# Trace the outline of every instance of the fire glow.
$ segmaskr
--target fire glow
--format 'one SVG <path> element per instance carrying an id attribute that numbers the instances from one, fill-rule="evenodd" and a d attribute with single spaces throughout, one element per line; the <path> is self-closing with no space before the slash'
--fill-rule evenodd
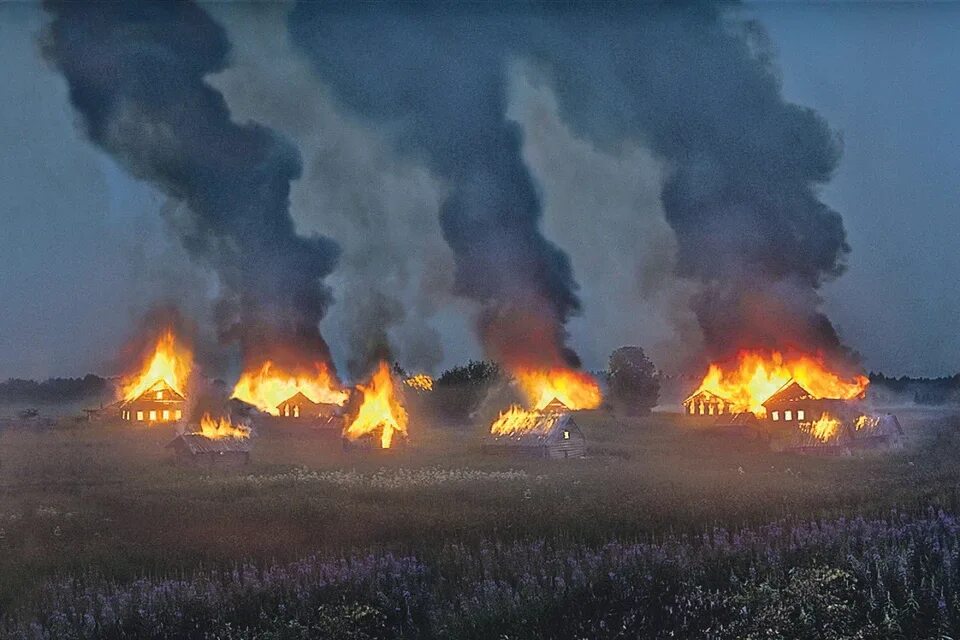
<path id="1" fill-rule="evenodd" d="M 827 413 L 823 413 L 819 419 L 811 423 L 810 428 L 810 433 L 813 437 L 822 442 L 827 442 L 836 438 L 839 436 L 842 423 L 841 420 Z"/>
<path id="2" fill-rule="evenodd" d="M 399 398 L 389 365 L 381 361 L 368 384 L 357 384 L 357 391 L 362 397 L 356 415 L 352 417 L 343 434 L 349 440 L 357 440 L 364 437 L 379 435 L 381 448 L 386 449 L 390 448 L 396 435 L 407 437 L 408 415 Z"/>
<path id="3" fill-rule="evenodd" d="M 200 429 L 200 434 L 211 439 L 231 438 L 244 439 L 250 437 L 250 430 L 247 426 L 233 424 L 229 418 L 221 416 L 216 418 L 212 417 L 210 413 L 204 413 L 199 423 Z"/>
<path id="4" fill-rule="evenodd" d="M 405 379 L 404 382 L 409 388 L 419 391 L 432 391 L 434 386 L 434 381 L 432 377 L 426 374 L 421 373 L 412 376 Z"/>
<path id="5" fill-rule="evenodd" d="M 279 415 L 278 405 L 300 392 L 314 402 L 343 406 L 348 397 L 348 393 L 342 390 L 328 367 L 321 363 L 315 364 L 313 372 L 291 372 L 282 370 L 271 361 L 267 361 L 258 368 L 243 373 L 234 388 L 232 397 L 243 401 L 273 415 Z"/>
<path id="6" fill-rule="evenodd" d="M 768 355 L 760 352 L 741 351 L 731 366 L 712 363 L 697 392 L 707 391 L 732 403 L 737 411 L 750 411 L 760 418 L 765 416 L 764 402 L 793 379 L 813 395 L 819 398 L 850 400 L 861 397 L 869 383 L 868 379 L 861 375 L 846 379 L 828 369 L 820 358 L 804 355 L 786 357 L 779 352 L 773 352 Z"/>
<path id="7" fill-rule="evenodd" d="M 143 362 L 138 372 L 122 381 L 121 390 L 124 400 L 129 401 L 135 400 L 149 390 L 159 381 L 163 381 L 181 395 L 186 388 L 193 366 L 193 353 L 183 345 L 177 342 L 173 330 L 168 328 L 160 335 L 152 352 Z"/>
<path id="8" fill-rule="evenodd" d="M 554 400 L 558 400 L 571 410 L 582 410 L 598 408 L 603 398 L 595 378 L 584 372 L 565 368 L 554 368 L 549 370 L 523 369 L 515 371 L 514 375 L 523 391 L 529 405 L 535 409 L 542 409 Z"/>

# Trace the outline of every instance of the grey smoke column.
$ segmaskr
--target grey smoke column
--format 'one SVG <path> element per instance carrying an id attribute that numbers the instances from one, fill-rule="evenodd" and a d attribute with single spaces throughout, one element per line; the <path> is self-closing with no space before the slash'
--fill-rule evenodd
<path id="1" fill-rule="evenodd" d="M 450 13 L 450 5 L 397 5 L 350 3 L 300 3 L 289 17 L 293 41 L 307 54 L 319 74 L 349 108 L 388 129 L 399 148 L 422 159 L 450 188 L 441 209 L 439 222 L 456 258 L 455 292 L 481 303 L 480 336 L 487 354 L 506 363 L 552 366 L 578 363 L 578 358 L 566 345 L 565 321 L 580 309 L 569 258 L 540 234 L 541 205 L 530 175 L 522 160 L 519 127 L 506 119 L 506 66 L 510 49 L 504 41 L 515 37 L 511 16 L 499 13 L 497 7 Z"/>
<path id="2" fill-rule="evenodd" d="M 504 67 L 515 56 L 536 65 L 551 78 L 564 118 L 578 134 L 607 149 L 629 140 L 639 140 L 667 164 L 667 178 L 661 192 L 665 215 L 677 238 L 677 272 L 701 286 L 693 304 L 711 356 L 721 358 L 745 347 L 819 350 L 830 356 L 848 356 L 828 319 L 820 311 L 819 286 L 842 273 L 848 248 L 841 217 L 820 200 L 816 187 L 828 181 L 840 157 L 839 143 L 824 121 L 813 111 L 784 101 L 763 30 L 726 5 L 706 3 L 509 3 L 502 5 L 405 4 L 390 10 L 379 4 L 301 3 L 290 17 L 292 37 L 313 60 L 316 70 L 351 108 L 390 129 L 403 148 L 422 154 L 435 172 L 450 181 L 452 192 L 441 213 L 445 234 L 458 259 L 458 291 L 486 304 L 485 337 L 499 336 L 499 343 L 516 345 L 537 332 L 537 321 L 490 323 L 519 300 L 533 299 L 549 318 L 562 345 L 563 324 L 579 307 L 567 258 L 539 235 L 539 201 L 520 158 L 518 133 L 504 118 Z M 603 211 L 583 212 L 603 224 Z"/>
<path id="3" fill-rule="evenodd" d="M 743 347 L 817 349 L 829 356 L 849 356 L 828 319 L 820 311 L 819 286 L 842 273 L 848 247 L 841 216 L 821 202 L 816 188 L 829 180 L 841 156 L 838 141 L 823 119 L 812 110 L 784 101 L 765 33 L 759 25 L 741 19 L 729 5 L 699 3 L 653 5 L 602 5 L 580 15 L 546 9 L 542 28 L 532 30 L 530 51 L 550 69 L 565 118 L 582 134 L 604 145 L 614 145 L 625 138 L 640 139 L 667 163 L 669 173 L 661 194 L 666 217 L 678 240 L 677 273 L 700 283 L 703 288 L 693 305 L 712 356 L 722 358 Z M 577 39 L 578 46 L 562 46 Z"/>
<path id="4" fill-rule="evenodd" d="M 80 115 L 88 137 L 136 176 L 148 180 L 187 204 L 188 212 L 175 222 L 183 244 L 195 259 L 216 269 L 225 292 L 217 310 L 222 338 L 240 341 L 246 367 L 271 359 L 291 367 L 330 362 L 328 349 L 317 327 L 331 298 L 321 279 L 333 270 L 340 250 L 329 238 L 297 236 L 287 207 L 291 181 L 301 172 L 299 152 L 276 133 L 255 123 L 233 123 L 222 95 L 207 84 L 204 78 L 225 68 L 230 45 L 221 27 L 196 5 L 189 2 L 49 3 L 45 6 L 54 17 L 44 41 L 45 52 L 68 81 L 72 103 Z"/>

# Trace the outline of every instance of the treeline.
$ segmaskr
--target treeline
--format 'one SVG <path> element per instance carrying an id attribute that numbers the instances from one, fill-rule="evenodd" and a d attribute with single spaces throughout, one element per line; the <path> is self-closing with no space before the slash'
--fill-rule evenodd
<path id="1" fill-rule="evenodd" d="M 906 399 L 911 399 L 918 404 L 934 405 L 960 402 L 960 374 L 934 378 L 920 377 L 916 378 L 904 376 L 896 377 L 889 377 L 881 373 L 870 372 L 869 377 L 871 385 L 871 392 L 875 395 L 896 395 Z"/>
<path id="2" fill-rule="evenodd" d="M 45 404 L 69 402 L 102 397 L 108 394 L 110 387 L 110 380 L 91 374 L 77 378 L 52 378 L 42 381 L 28 380 L 12 378 L 0 383 L 0 403 L 30 403 Z"/>

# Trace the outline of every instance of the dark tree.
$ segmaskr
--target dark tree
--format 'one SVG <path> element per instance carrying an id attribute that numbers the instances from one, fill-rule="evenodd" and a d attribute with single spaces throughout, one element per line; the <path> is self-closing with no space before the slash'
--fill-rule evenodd
<path id="1" fill-rule="evenodd" d="M 616 408 L 630 415 L 645 415 L 658 404 L 660 384 L 654 364 L 647 357 L 641 347 L 626 346 L 617 349 L 611 354 L 609 362 L 609 397 Z"/>

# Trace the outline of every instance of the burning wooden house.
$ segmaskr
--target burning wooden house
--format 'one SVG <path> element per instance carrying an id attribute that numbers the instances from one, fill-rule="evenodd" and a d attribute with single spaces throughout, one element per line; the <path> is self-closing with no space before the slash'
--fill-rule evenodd
<path id="1" fill-rule="evenodd" d="M 284 418 L 310 420 L 318 418 L 329 418 L 337 414 L 341 408 L 339 405 L 319 402 L 315 402 L 308 397 L 303 392 L 299 391 L 296 394 L 284 401 L 276 407 L 278 416 Z"/>
<path id="2" fill-rule="evenodd" d="M 231 437 L 217 438 L 211 438 L 199 433 L 185 433 L 178 436 L 166 446 L 173 450 L 175 459 L 178 463 L 204 467 L 238 467 L 248 464 L 250 460 L 250 443 L 248 439 Z"/>
<path id="3" fill-rule="evenodd" d="M 516 406 L 512 407 L 502 414 L 492 425 L 490 435 L 483 446 L 483 452 L 493 454 L 514 454 L 553 459 L 581 458 L 586 456 L 586 441 L 572 414 L 565 405 L 557 400 L 553 400 L 540 410 L 528 411 Z"/>
<path id="4" fill-rule="evenodd" d="M 902 449 L 904 445 L 904 433 L 897 417 L 891 414 L 880 416 L 861 415 L 853 420 L 843 420 L 826 413 L 816 420 L 800 423 L 792 430 L 784 448 L 787 452 L 833 456 L 846 456 L 867 452 L 886 452 Z"/>
<path id="5" fill-rule="evenodd" d="M 692 394 L 685 399 L 682 404 L 685 414 L 694 417 L 709 417 L 733 414 L 737 413 L 733 403 L 707 390 L 701 389 Z"/>
<path id="6" fill-rule="evenodd" d="M 185 397 L 164 380 L 162 379 L 152 384 L 147 390 L 130 400 L 120 403 L 120 416 L 124 421 L 153 423 L 160 422 L 174 422 L 182 420 L 186 402 Z"/>
<path id="7" fill-rule="evenodd" d="M 817 421 L 823 416 L 833 416 L 843 419 L 859 414 L 857 398 L 852 399 L 820 397 L 814 395 L 793 379 L 764 401 L 762 405 L 766 412 L 767 419 L 773 422 L 783 423 L 787 425 L 796 425 L 801 423 Z"/>
<path id="8" fill-rule="evenodd" d="M 358 384 L 356 393 L 352 397 L 342 433 L 342 443 L 345 451 L 381 449 L 385 450 L 405 445 L 408 437 L 407 429 L 409 416 L 405 408 L 399 384 L 395 384 L 389 363 L 381 362 L 367 383 Z"/>

